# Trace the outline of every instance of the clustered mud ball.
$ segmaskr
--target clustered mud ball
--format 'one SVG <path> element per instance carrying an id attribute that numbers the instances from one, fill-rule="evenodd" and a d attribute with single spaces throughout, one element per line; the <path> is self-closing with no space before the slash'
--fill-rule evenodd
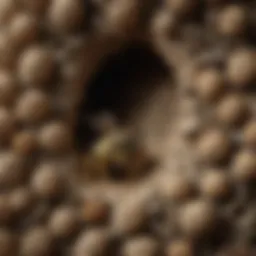
<path id="1" fill-rule="evenodd" d="M 249 256 L 256 255 L 255 233 L 256 139 L 256 43 L 255 39 L 256 19 L 256 5 L 254 0 L 232 0 L 228 1 L 214 0 L 174 0 L 152 1 L 128 0 L 0 0 L 0 7 L 0 232 L 0 256 L 116 256 L 191 256 L 238 255 Z M 119 46 L 134 40 L 151 41 L 163 60 L 173 67 L 178 100 L 192 99 L 198 107 L 192 117 L 188 114 L 186 126 L 180 136 L 189 144 L 195 158 L 196 172 L 172 173 L 157 183 L 157 188 L 149 186 L 150 193 L 136 192 L 121 200 L 113 200 L 103 193 L 81 195 L 82 186 L 90 186 L 94 181 L 111 178 L 107 168 L 110 163 L 121 173 L 124 169 L 129 170 L 123 179 L 133 176 L 137 178 L 142 165 L 148 160 L 146 152 L 128 139 L 117 150 L 105 152 L 101 144 L 101 158 L 89 152 L 78 152 L 74 144 L 74 128 L 79 105 L 82 97 L 86 92 L 88 79 L 101 59 L 115 49 L 113 41 Z M 184 71 L 187 66 L 192 67 L 189 73 Z M 186 75 L 180 79 L 180 73 Z"/>

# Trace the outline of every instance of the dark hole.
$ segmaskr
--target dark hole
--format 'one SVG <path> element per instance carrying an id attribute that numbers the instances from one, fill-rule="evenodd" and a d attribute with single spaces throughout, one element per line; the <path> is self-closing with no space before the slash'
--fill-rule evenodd
<path id="1" fill-rule="evenodd" d="M 88 122 L 89 119 L 103 112 L 109 112 L 114 114 L 120 124 L 124 124 L 129 117 L 137 111 L 140 106 L 147 98 L 157 86 L 158 82 L 168 76 L 169 70 L 163 62 L 152 50 L 149 46 L 135 43 L 123 49 L 119 53 L 108 56 L 101 65 L 86 87 L 89 88 L 83 101 L 80 107 L 76 135 L 77 145 L 80 150 L 84 150 L 97 135 L 93 131 Z"/>

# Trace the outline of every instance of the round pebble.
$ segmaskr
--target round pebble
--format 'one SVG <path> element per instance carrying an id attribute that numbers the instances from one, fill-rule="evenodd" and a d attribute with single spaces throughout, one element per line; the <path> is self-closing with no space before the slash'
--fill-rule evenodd
<path id="1" fill-rule="evenodd" d="M 17 94 L 17 86 L 12 73 L 5 70 L 1 70 L 0 73 L 0 105 L 7 105 L 9 106 L 14 101 L 15 97 Z"/>
<path id="2" fill-rule="evenodd" d="M 81 215 L 82 220 L 87 223 L 99 223 L 103 222 L 107 220 L 109 216 L 109 208 L 110 206 L 105 202 L 101 200 L 97 199 L 87 199 L 89 200 L 85 200 L 84 204 L 82 206 L 82 210 Z"/>
<path id="3" fill-rule="evenodd" d="M 179 131 L 180 129 L 180 134 L 186 139 L 190 140 L 188 141 L 193 141 L 200 133 L 203 127 L 203 123 L 201 117 L 197 114 L 199 113 L 191 113 L 188 117 L 181 121 Z"/>
<path id="4" fill-rule="evenodd" d="M 192 256 L 194 255 L 193 248 L 192 244 L 188 241 L 187 240 L 183 240 L 179 239 L 181 240 L 175 240 L 171 242 L 167 245 L 166 252 L 166 256 Z"/>
<path id="5" fill-rule="evenodd" d="M 33 227 L 33 228 L 27 231 L 21 236 L 20 249 L 20 255 L 23 256 L 45 256 L 56 255 L 54 254 L 53 253 L 53 241 L 52 236 L 48 230 L 46 228 L 42 227 Z"/>
<path id="6" fill-rule="evenodd" d="M 130 35 L 135 29 L 136 31 L 136 26 L 138 25 L 139 3 L 136 1 L 132 0 L 130 1 L 122 0 L 117 2 L 113 2 L 106 7 L 104 11 L 106 22 L 105 20 L 104 24 L 100 24 L 106 31 L 110 30 L 111 33 L 118 34 L 124 36 Z"/>
<path id="7" fill-rule="evenodd" d="M 175 174 L 168 177 L 163 177 L 159 187 L 160 193 L 160 194 L 169 200 L 180 201 L 187 199 L 193 194 L 193 188 L 192 184 L 188 178 L 184 175 L 180 174 L 176 175 Z"/>
<path id="8" fill-rule="evenodd" d="M 9 26 L 9 33 L 11 40 L 13 40 L 15 45 L 19 47 L 23 46 L 34 41 L 35 40 L 38 33 L 38 25 L 36 21 L 36 19 L 25 13 L 20 13 L 15 15 L 15 16 L 12 20 Z"/>
<path id="9" fill-rule="evenodd" d="M 217 70 L 212 68 L 208 68 L 203 70 L 199 72 L 195 78 L 194 85 L 194 89 L 196 94 L 198 98 L 206 102 L 210 102 L 216 99 L 224 89 L 224 81 L 223 76 L 220 71 Z"/>
<path id="10" fill-rule="evenodd" d="M 56 122 L 49 123 L 42 127 L 39 133 L 39 143 L 42 148 L 46 151 L 55 153 L 68 151 L 67 150 L 71 147 L 72 143 L 71 138 L 71 132 L 68 126 L 61 122 L 56 121 Z"/>
<path id="11" fill-rule="evenodd" d="M 230 191 L 228 176 L 224 173 L 222 171 L 216 170 L 209 170 L 211 171 L 206 171 L 202 176 L 200 180 L 200 185 L 199 183 L 200 190 L 202 194 L 203 195 L 210 198 L 217 199 L 221 199 L 228 195 Z"/>
<path id="12" fill-rule="evenodd" d="M 15 0 L 1 0 L 0 5 L 0 25 L 6 24 L 6 23 L 10 21 L 16 10 L 17 9 L 16 2 Z"/>
<path id="13" fill-rule="evenodd" d="M 209 129 L 200 136 L 198 141 L 197 144 L 197 150 L 199 158 L 200 159 L 204 162 L 216 163 L 226 159 L 229 156 L 230 152 L 231 144 L 230 146 L 230 141 L 226 133 L 219 129 Z"/>
<path id="14" fill-rule="evenodd" d="M 0 184 L 1 188 L 5 188 L 14 187 L 24 182 L 24 180 L 27 176 L 26 171 L 24 167 L 24 159 L 23 159 L 11 152 L 5 151 L 0 154 Z"/>
<path id="15" fill-rule="evenodd" d="M 50 104 L 48 96 L 44 93 L 36 89 L 32 89 L 23 93 L 17 101 L 16 104 L 15 112 L 17 119 L 18 119 L 22 122 L 29 124 L 35 124 L 44 120 L 49 116 L 50 112 Z"/>
<path id="16" fill-rule="evenodd" d="M 42 46 L 30 46 L 27 50 L 23 52 L 18 61 L 18 74 L 21 81 L 25 87 L 33 86 L 37 86 L 43 84 L 48 84 L 52 78 L 55 70 L 55 62 L 53 57 L 53 53 L 46 47 Z"/>
<path id="17" fill-rule="evenodd" d="M 248 150 L 241 150 L 241 151 L 237 153 L 234 157 L 232 165 L 232 169 L 234 177 L 238 180 L 241 181 L 247 181 L 249 180 L 256 179 L 256 156 L 255 152 Z"/>
<path id="18" fill-rule="evenodd" d="M 249 146 L 254 147 L 256 146 L 256 120 L 251 120 L 253 121 L 248 122 L 245 126 L 243 130 L 243 140 L 244 144 Z"/>
<path id="19" fill-rule="evenodd" d="M 18 217 L 22 216 L 30 211 L 33 206 L 34 198 L 29 188 L 25 187 L 22 187 L 15 189 L 11 192 L 9 196 L 10 204 L 12 210 L 14 214 Z"/>
<path id="20" fill-rule="evenodd" d="M 63 65 L 61 67 L 61 74 L 63 83 L 67 84 L 70 83 L 74 84 L 75 82 L 78 86 L 78 88 L 81 88 L 83 85 L 83 79 L 85 75 L 84 71 L 84 67 L 81 62 L 71 61 L 64 61 Z"/>
<path id="21" fill-rule="evenodd" d="M 157 254 L 158 248 L 158 244 L 156 240 L 150 237 L 142 236 L 137 236 L 139 237 L 131 238 L 126 241 L 122 248 L 122 256 L 156 256 Z"/>
<path id="22" fill-rule="evenodd" d="M 33 132 L 24 130 L 26 131 L 17 132 L 13 137 L 12 142 L 12 148 L 14 152 L 20 155 L 25 156 L 31 155 L 37 148 L 37 140 L 36 136 Z"/>
<path id="23" fill-rule="evenodd" d="M 227 62 L 227 76 L 229 80 L 234 87 L 240 88 L 244 88 L 255 79 L 256 75 L 256 63 L 255 59 L 256 52 L 255 50 L 245 49 L 239 49 L 241 50 L 237 50 L 231 54 Z"/>
<path id="24" fill-rule="evenodd" d="M 147 214 L 145 205 L 139 200 L 134 198 L 133 200 L 123 201 L 125 202 L 120 202 L 113 211 L 111 226 L 113 228 L 113 232 L 118 234 L 121 235 L 125 235 L 133 233 L 135 233 L 141 229 L 142 229 L 146 222 L 147 218 Z"/>
<path id="25" fill-rule="evenodd" d="M 222 123 L 230 126 L 238 124 L 245 119 L 248 113 L 247 103 L 245 99 L 242 95 L 236 94 L 228 94 L 227 96 L 221 99 L 216 108 L 216 116 L 218 120 Z"/>
<path id="26" fill-rule="evenodd" d="M 107 232 L 103 229 L 90 229 L 92 230 L 85 231 L 81 233 L 74 245 L 74 253 L 71 255 L 78 256 L 85 256 L 83 255 L 90 256 L 102 256 L 106 255 L 106 251 L 109 243 L 109 237 Z"/>
<path id="27" fill-rule="evenodd" d="M 197 4 L 197 1 L 193 0 L 165 0 L 167 1 L 167 5 L 170 9 L 170 11 L 174 13 L 174 14 L 179 16 L 183 16 L 193 11 L 195 8 Z"/>
<path id="28" fill-rule="evenodd" d="M 73 208 L 69 206 L 61 206 L 55 210 L 51 215 L 48 223 L 49 229 L 54 236 L 58 238 L 68 238 L 70 237 L 77 231 L 78 227 L 78 218 L 77 211 Z"/>
<path id="29" fill-rule="evenodd" d="M 163 12 L 158 12 L 153 18 L 150 24 L 151 26 L 151 31 L 153 36 L 161 36 L 159 37 L 166 36 L 170 36 L 175 29 L 176 23 L 176 22 L 174 18 L 170 13 L 166 11 L 161 11 Z"/>
<path id="30" fill-rule="evenodd" d="M 236 5 L 229 5 L 223 9 L 218 16 L 217 21 L 217 28 L 218 32 L 226 36 L 238 36 L 245 32 L 246 27 L 247 23 L 247 15 L 245 10 L 242 6 Z"/>
<path id="31" fill-rule="evenodd" d="M 60 196 L 62 193 L 65 187 L 64 186 L 64 180 L 58 167 L 53 164 L 46 163 L 42 163 L 38 166 L 37 166 L 32 177 L 31 181 L 31 185 L 34 192 L 40 197 L 47 199 L 53 199 Z"/>
<path id="32" fill-rule="evenodd" d="M 48 13 L 49 22 L 51 27 L 52 28 L 57 32 L 62 32 L 60 33 L 67 32 L 71 32 L 78 29 L 81 25 L 83 20 L 84 20 L 84 15 L 85 11 L 84 10 L 85 6 L 83 6 L 83 2 L 79 0 L 53 0 L 50 6 Z"/>
<path id="33" fill-rule="evenodd" d="M 210 203 L 206 201 L 197 199 L 199 200 L 190 202 L 181 207 L 179 214 L 179 222 L 181 229 L 183 232 L 185 234 L 193 237 L 202 235 L 211 230 L 214 226 L 216 219 L 216 210 L 214 206 Z"/>

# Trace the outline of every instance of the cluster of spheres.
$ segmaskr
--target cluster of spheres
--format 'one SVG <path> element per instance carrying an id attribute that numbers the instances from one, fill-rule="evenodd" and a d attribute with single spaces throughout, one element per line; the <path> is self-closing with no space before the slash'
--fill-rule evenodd
<path id="1" fill-rule="evenodd" d="M 255 92 L 256 78 L 256 4 L 255 0 L 161 0 L 155 1 L 119 0 L 0 0 L 0 224 L 0 256 L 116 256 L 249 256 L 256 255 L 256 96 Z M 197 172 L 193 177 L 182 173 L 171 175 L 169 180 L 164 180 L 150 197 L 134 193 L 125 201 L 112 201 L 103 196 L 82 195 L 76 191 L 80 184 L 75 174 L 99 170 L 106 178 L 105 163 L 117 158 L 134 172 L 139 172 L 140 164 L 135 168 L 133 164 L 145 163 L 145 152 L 127 143 L 122 143 L 122 150 L 118 148 L 107 153 L 100 147 L 101 156 L 90 155 L 91 165 L 77 163 L 74 159 L 79 155 L 74 144 L 74 130 L 77 108 L 86 89 L 85 79 L 92 61 L 98 54 L 95 48 L 104 48 L 111 39 L 125 41 L 133 37 L 152 41 L 161 54 L 162 47 L 178 43 L 187 55 L 181 65 L 173 63 L 176 86 L 179 90 L 179 96 L 194 104 L 195 109 L 181 136 L 192 147 L 197 166 Z M 125 146 L 129 147 L 129 158 L 125 158 Z M 162 58 L 168 61 L 167 52 L 163 51 Z"/>

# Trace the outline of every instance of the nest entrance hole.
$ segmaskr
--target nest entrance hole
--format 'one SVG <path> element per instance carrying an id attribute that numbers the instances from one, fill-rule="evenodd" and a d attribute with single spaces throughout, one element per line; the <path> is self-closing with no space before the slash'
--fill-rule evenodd
<path id="1" fill-rule="evenodd" d="M 79 151 L 84 150 L 92 143 L 96 135 L 88 122 L 90 118 L 98 115 L 104 112 L 108 112 L 116 116 L 119 124 L 126 125 L 147 103 L 147 101 L 158 89 L 159 84 L 170 75 L 169 69 L 160 57 L 154 51 L 150 45 L 135 42 L 130 44 L 123 48 L 118 52 L 107 56 L 102 60 L 100 65 L 86 86 L 88 88 L 79 109 L 78 119 L 76 133 L 76 143 Z"/>

